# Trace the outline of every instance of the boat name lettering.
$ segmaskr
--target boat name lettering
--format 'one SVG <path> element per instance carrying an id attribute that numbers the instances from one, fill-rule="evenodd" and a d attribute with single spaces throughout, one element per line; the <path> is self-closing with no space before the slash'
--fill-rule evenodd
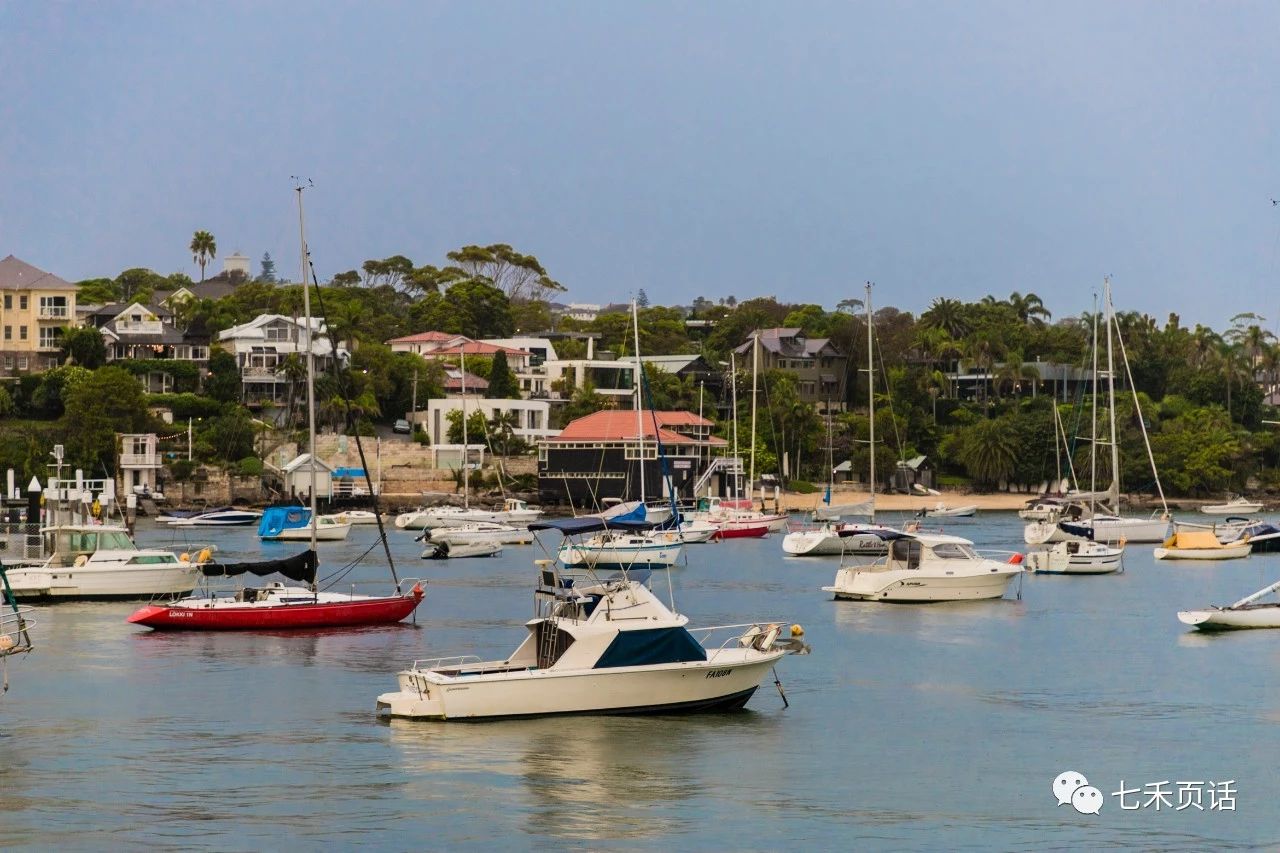
<path id="1" fill-rule="evenodd" d="M 708 671 L 705 677 L 709 679 L 712 678 L 718 678 L 730 675 L 731 669 L 725 668 Z"/>

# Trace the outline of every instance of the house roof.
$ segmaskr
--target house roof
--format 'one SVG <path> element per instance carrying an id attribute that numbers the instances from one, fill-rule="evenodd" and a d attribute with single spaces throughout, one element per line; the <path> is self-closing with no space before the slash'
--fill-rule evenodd
<path id="1" fill-rule="evenodd" d="M 309 473 L 311 469 L 308 465 L 311 455 L 305 452 L 300 454 L 283 466 L 282 470 L 287 473 L 292 473 L 300 469 Z M 333 468 L 320 458 L 316 458 L 316 470 L 323 470 L 332 472 Z"/>
<path id="2" fill-rule="evenodd" d="M 149 303 L 133 302 L 116 302 L 92 307 L 88 314 L 92 317 L 102 317 L 106 316 L 114 319 L 135 306 L 154 314 L 158 319 L 165 320 L 173 317 L 173 313 L 166 308 Z"/>
<path id="3" fill-rule="evenodd" d="M 447 369 L 445 373 L 445 378 L 443 386 L 446 391 L 463 391 L 463 371 L 456 369 Z M 468 371 L 465 373 L 467 391 L 486 391 L 489 386 L 489 381 Z"/>
<path id="4" fill-rule="evenodd" d="M 423 356 L 474 355 L 491 356 L 500 351 L 523 358 L 529 358 L 532 354 L 526 350 L 474 340 L 463 335 L 434 331 L 391 339 L 385 343 L 389 345 L 398 344 L 438 344 L 426 351 Z"/>
<path id="5" fill-rule="evenodd" d="M 300 330 L 306 326 L 304 318 L 275 314 L 262 314 L 247 322 L 219 332 L 218 339 L 222 341 L 243 341 L 249 344 L 256 342 L 266 342 L 264 327 L 278 321 L 296 326 Z M 312 316 L 311 327 L 314 333 L 313 346 L 315 355 L 323 357 L 331 354 L 330 343 L 323 318 Z M 345 347 L 338 346 L 338 357 L 344 360 L 349 354 Z M 284 343 L 273 341 L 272 344 L 278 346 Z"/>
<path id="6" fill-rule="evenodd" d="M 756 330 L 753 335 L 758 335 L 761 347 L 772 354 L 793 357 L 811 357 L 822 354 L 837 356 L 843 355 L 830 342 L 830 338 L 808 338 L 803 335 L 803 330 L 799 328 L 783 328 Z M 744 354 L 752 350 L 752 337 L 748 337 L 746 341 L 734 350 L 736 354 Z"/>
<path id="7" fill-rule="evenodd" d="M 548 439 L 549 442 L 584 441 L 637 441 L 637 419 L 635 410 L 604 410 L 576 419 L 569 423 L 556 438 Z M 712 427 L 712 422 L 693 413 L 682 411 L 661 411 L 643 410 L 640 418 L 644 439 L 652 440 L 656 437 L 666 444 L 725 445 L 725 440 L 715 437 L 701 439 L 674 431 L 675 427 L 697 426 Z M 655 418 L 658 426 L 655 434 Z"/>
<path id="8" fill-rule="evenodd" d="M 705 371 L 711 370 L 699 354 L 672 354 L 670 355 L 641 356 L 641 361 L 646 364 L 651 364 L 668 373 L 678 373 L 696 365 Z M 698 365 L 699 361 L 703 364 Z"/>
<path id="9" fill-rule="evenodd" d="M 55 275 L 42 270 L 17 258 L 11 254 L 0 261 L 0 290 L 28 290 L 33 289 L 76 292 L 77 287 Z"/>

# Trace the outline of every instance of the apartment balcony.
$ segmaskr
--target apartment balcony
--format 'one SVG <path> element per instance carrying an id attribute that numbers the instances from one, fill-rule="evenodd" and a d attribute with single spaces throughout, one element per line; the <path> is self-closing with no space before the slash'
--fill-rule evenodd
<path id="1" fill-rule="evenodd" d="M 144 468 L 151 467 L 156 468 L 160 467 L 160 461 L 158 456 L 153 453 L 121 453 L 119 459 L 119 465 L 123 468 Z"/>
<path id="2" fill-rule="evenodd" d="M 38 320 L 47 321 L 67 321 L 70 317 L 70 310 L 68 306 L 39 306 L 37 313 Z"/>
<path id="3" fill-rule="evenodd" d="M 273 382 L 288 382 L 287 378 L 279 374 L 276 368 L 272 367 L 258 366 L 247 366 L 241 369 L 242 381 Z"/>
<path id="4" fill-rule="evenodd" d="M 61 350 L 61 343 L 60 339 L 49 339 L 41 338 L 36 345 L 36 350 L 42 352 L 55 352 Z"/>

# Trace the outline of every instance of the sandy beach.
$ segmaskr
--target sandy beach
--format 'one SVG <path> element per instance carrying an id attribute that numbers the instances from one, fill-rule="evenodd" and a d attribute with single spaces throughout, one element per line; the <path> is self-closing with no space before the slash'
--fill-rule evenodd
<path id="1" fill-rule="evenodd" d="M 932 508 L 941 503 L 950 507 L 973 505 L 982 510 L 994 511 L 999 510 L 1010 511 L 1022 508 L 1033 495 L 1013 493 L 973 494 L 963 493 L 944 493 L 938 496 L 918 496 L 898 494 L 876 494 L 876 507 L 877 511 L 917 511 Z M 811 494 L 787 493 L 782 494 L 782 504 L 787 510 L 800 512 L 813 509 L 821 504 L 822 492 Z M 870 500 L 870 492 L 838 491 L 832 494 L 832 505 L 837 506 L 855 505 Z"/>

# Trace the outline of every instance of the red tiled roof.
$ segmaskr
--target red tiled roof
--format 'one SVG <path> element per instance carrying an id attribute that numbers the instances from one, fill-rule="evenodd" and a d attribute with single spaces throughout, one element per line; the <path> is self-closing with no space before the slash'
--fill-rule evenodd
<path id="1" fill-rule="evenodd" d="M 531 353 L 525 350 L 490 344 L 471 339 L 463 335 L 436 331 L 429 331 L 413 335 L 396 338 L 388 341 L 388 345 L 398 343 L 434 343 L 442 345 L 425 352 L 423 356 L 474 355 L 492 355 L 500 351 L 525 358 L 531 357 Z"/>
<path id="2" fill-rule="evenodd" d="M 420 333 L 393 339 L 387 342 L 390 343 L 447 342 L 463 336 L 456 334 L 437 331 L 428 331 Z"/>
<path id="3" fill-rule="evenodd" d="M 559 436 L 549 441 L 636 441 L 636 413 L 632 410 L 604 410 L 576 419 L 568 424 Z M 675 432 L 668 427 L 699 426 L 712 427 L 712 422 L 689 412 L 679 411 L 652 411 L 644 410 L 641 417 L 644 438 L 651 440 L 655 437 L 654 422 L 656 416 L 658 424 L 657 436 L 663 443 L 676 444 L 725 444 L 724 439 L 709 437 L 705 442 L 693 437 Z"/>
<path id="4" fill-rule="evenodd" d="M 466 388 L 467 392 L 488 390 L 489 385 L 488 380 L 468 372 L 466 374 Z M 461 391 L 463 386 L 461 373 L 457 371 L 449 371 L 445 378 L 443 386 L 446 391 Z"/>

